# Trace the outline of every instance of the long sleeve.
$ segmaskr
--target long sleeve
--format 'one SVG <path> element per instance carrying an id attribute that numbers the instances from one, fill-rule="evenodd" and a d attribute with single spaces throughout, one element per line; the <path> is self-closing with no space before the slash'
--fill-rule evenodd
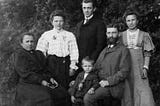
<path id="1" fill-rule="evenodd" d="M 39 39 L 36 47 L 36 50 L 39 50 L 43 52 L 45 56 L 47 55 L 48 47 L 49 47 L 49 43 L 46 39 L 45 33 L 43 34 L 42 35 Z"/>
<path id="2" fill-rule="evenodd" d="M 98 22 L 100 23 L 96 23 L 98 24 L 97 27 L 97 31 L 96 35 L 97 39 L 96 43 L 97 43 L 95 50 L 93 52 L 90 57 L 94 60 L 95 60 L 99 57 L 98 56 L 103 49 L 106 45 L 105 46 L 106 42 L 106 37 L 105 32 L 106 34 L 105 30 L 106 32 L 105 25 L 103 22 Z"/>
<path id="3" fill-rule="evenodd" d="M 75 63 L 78 63 L 79 53 L 77 44 L 75 36 L 72 34 L 72 36 L 70 36 L 69 47 L 70 56 L 71 64 L 74 64 L 75 66 Z"/>
<path id="4" fill-rule="evenodd" d="M 41 68 L 37 68 L 36 66 L 37 65 L 28 58 L 31 58 L 27 56 L 28 54 L 21 52 L 17 52 L 19 53 L 16 53 L 15 61 L 15 65 L 16 71 L 20 77 L 22 79 L 28 82 L 29 83 L 34 83 L 41 84 L 42 80 L 43 80 L 43 76 L 41 74 L 37 73 L 42 70 Z"/>
<path id="5" fill-rule="evenodd" d="M 130 70 L 131 62 L 130 54 L 128 49 L 126 48 L 125 47 L 122 51 L 121 58 L 120 57 L 119 71 L 116 71 L 118 72 L 113 75 L 108 77 L 107 80 L 108 81 L 110 86 L 115 85 L 119 83 L 124 80 L 127 76 Z"/>

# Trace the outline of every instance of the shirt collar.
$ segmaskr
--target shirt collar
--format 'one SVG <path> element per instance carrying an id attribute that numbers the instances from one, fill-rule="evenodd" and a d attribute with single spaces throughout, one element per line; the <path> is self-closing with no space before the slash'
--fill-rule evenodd
<path id="1" fill-rule="evenodd" d="M 59 33 L 63 31 L 63 29 L 59 30 L 58 30 L 54 28 L 53 27 L 53 31 L 57 33 Z"/>
<path id="2" fill-rule="evenodd" d="M 86 19 L 90 20 L 93 16 L 93 13 L 91 16 L 87 17 L 85 17 L 85 21 Z"/>

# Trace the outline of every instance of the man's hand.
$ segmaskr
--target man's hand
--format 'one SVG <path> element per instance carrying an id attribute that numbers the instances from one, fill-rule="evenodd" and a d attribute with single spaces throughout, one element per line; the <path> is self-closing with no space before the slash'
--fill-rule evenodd
<path id="1" fill-rule="evenodd" d="M 76 99 L 74 96 L 71 96 L 71 99 L 72 103 L 75 103 Z"/>
<path id="2" fill-rule="evenodd" d="M 104 87 L 109 85 L 109 82 L 106 80 L 101 80 L 99 83 L 101 87 Z"/>
<path id="3" fill-rule="evenodd" d="M 95 93 L 94 90 L 95 92 L 94 88 L 90 88 L 87 93 L 90 94 L 94 94 Z"/>

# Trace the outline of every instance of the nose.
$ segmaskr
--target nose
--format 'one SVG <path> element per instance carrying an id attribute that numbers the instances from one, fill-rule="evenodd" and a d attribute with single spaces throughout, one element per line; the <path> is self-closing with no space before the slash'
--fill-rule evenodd
<path id="1" fill-rule="evenodd" d="M 31 42 L 29 42 L 30 47 L 33 43 Z"/>

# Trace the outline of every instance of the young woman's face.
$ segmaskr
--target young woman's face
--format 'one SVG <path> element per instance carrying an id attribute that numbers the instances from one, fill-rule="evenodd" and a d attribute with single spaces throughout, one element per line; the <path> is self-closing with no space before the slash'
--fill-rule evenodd
<path id="1" fill-rule="evenodd" d="M 54 16 L 53 19 L 52 24 L 55 29 L 59 30 L 63 29 L 64 22 L 64 18 L 61 16 Z"/>
<path id="2" fill-rule="evenodd" d="M 136 29 L 137 27 L 138 21 L 136 15 L 132 14 L 134 15 L 128 15 L 126 18 L 126 23 L 129 29 L 132 30 Z"/>

